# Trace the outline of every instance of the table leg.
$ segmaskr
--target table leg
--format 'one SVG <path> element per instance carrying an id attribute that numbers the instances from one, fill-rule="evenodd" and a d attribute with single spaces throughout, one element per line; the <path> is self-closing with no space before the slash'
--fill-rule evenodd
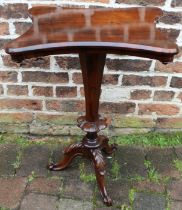
<path id="1" fill-rule="evenodd" d="M 97 133 L 101 130 L 107 127 L 107 119 L 100 117 L 98 113 L 99 107 L 99 100 L 101 92 L 101 85 L 106 56 L 105 54 L 91 54 L 93 53 L 86 54 L 83 53 L 79 54 L 81 67 L 82 71 L 85 95 L 86 109 L 86 116 L 78 117 L 78 125 L 81 129 L 87 133 L 81 143 L 73 144 L 66 148 L 64 152 L 64 158 L 59 163 L 55 164 L 50 164 L 48 168 L 56 171 L 65 169 L 71 162 L 73 158 L 80 155 L 90 159 L 93 163 L 97 180 L 98 186 L 104 202 L 106 205 L 111 206 L 112 202 L 106 191 L 104 178 L 106 165 L 101 150 L 102 150 L 107 154 L 111 155 L 116 148 L 116 145 L 109 145 L 108 143 L 109 139 L 104 136 L 98 136 Z"/>

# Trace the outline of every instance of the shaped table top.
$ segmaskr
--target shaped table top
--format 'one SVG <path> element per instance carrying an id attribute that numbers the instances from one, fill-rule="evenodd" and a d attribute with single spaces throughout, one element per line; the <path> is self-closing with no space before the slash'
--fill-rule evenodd
<path id="1" fill-rule="evenodd" d="M 109 53 L 125 55 L 131 55 L 157 59 L 163 62 L 170 62 L 178 51 L 177 45 L 172 41 L 170 41 L 167 32 L 163 32 L 159 29 L 156 28 L 156 22 L 159 17 L 163 15 L 162 11 L 158 8 L 146 7 L 123 8 L 115 9 L 111 8 L 87 9 L 73 9 L 45 6 L 40 6 L 29 9 L 30 17 L 32 18 L 33 24 L 28 31 L 18 38 L 8 43 L 6 47 L 6 52 L 11 54 L 12 58 L 21 60 L 27 58 L 48 55 L 52 54 L 73 53 L 89 52 L 94 53 Z"/>

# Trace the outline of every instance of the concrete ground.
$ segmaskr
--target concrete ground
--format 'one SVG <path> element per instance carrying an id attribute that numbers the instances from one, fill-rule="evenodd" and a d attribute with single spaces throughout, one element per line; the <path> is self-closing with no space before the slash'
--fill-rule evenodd
<path id="1" fill-rule="evenodd" d="M 68 169 L 60 172 L 51 172 L 46 169 L 47 162 L 54 160 L 55 161 L 62 157 L 63 145 L 43 144 L 35 144 L 24 146 L 9 143 L 7 144 L 0 144 L 0 210 L 92 210 L 114 210 L 118 209 L 123 210 L 182 210 L 182 166 L 180 161 L 182 160 L 182 146 L 174 148 L 145 148 L 133 146 L 120 146 L 112 158 L 106 158 L 107 164 L 107 186 L 108 192 L 113 200 L 113 207 L 108 207 L 104 206 L 96 185 L 95 178 L 91 165 L 89 161 L 78 158 L 74 161 Z"/>

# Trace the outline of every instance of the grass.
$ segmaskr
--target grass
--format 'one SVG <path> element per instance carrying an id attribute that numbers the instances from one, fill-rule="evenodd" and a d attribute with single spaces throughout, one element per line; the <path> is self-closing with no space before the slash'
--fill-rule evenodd
<path id="1" fill-rule="evenodd" d="M 96 176 L 95 175 L 91 173 L 92 174 L 87 174 L 86 171 L 84 162 L 83 164 L 82 162 L 79 166 L 80 173 L 80 177 L 81 181 L 86 182 L 84 183 L 94 182 L 96 180 Z"/>
<path id="2" fill-rule="evenodd" d="M 152 182 L 160 183 L 161 177 L 160 175 L 156 170 L 150 161 L 146 160 L 145 160 L 144 164 L 147 170 L 147 173 L 148 179 Z"/>
<path id="3" fill-rule="evenodd" d="M 175 160 L 174 161 L 174 165 L 176 168 L 180 173 L 182 176 L 182 160 L 177 159 Z"/>
<path id="4" fill-rule="evenodd" d="M 182 132 L 163 133 L 151 132 L 143 134 L 132 134 L 124 135 L 116 137 L 113 137 L 111 141 L 120 145 L 138 145 L 146 147 L 155 146 L 163 148 L 166 147 L 173 146 L 182 145 Z"/>
<path id="5" fill-rule="evenodd" d="M 114 179 L 118 179 L 120 175 L 120 166 L 117 161 L 118 160 L 113 160 L 112 162 L 112 166 L 111 170 L 112 178 Z"/>

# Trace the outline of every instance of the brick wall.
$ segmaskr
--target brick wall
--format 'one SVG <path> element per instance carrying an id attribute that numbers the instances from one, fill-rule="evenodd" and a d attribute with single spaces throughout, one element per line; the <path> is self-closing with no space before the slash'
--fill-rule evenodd
<path id="1" fill-rule="evenodd" d="M 69 1 L 51 0 L 1 0 L 0 3 L 0 132 L 30 133 L 35 134 L 71 135 L 80 134 L 81 131 L 75 125 L 76 117 L 85 111 L 84 100 L 84 94 L 79 62 L 77 55 L 48 56 L 24 61 L 20 64 L 13 62 L 3 49 L 3 45 L 8 41 L 17 37 L 29 28 L 31 22 L 27 13 L 28 8 L 40 4 L 67 6 L 92 7 L 129 7 L 143 5 L 158 6 L 164 10 L 164 15 L 160 20 L 158 27 L 169 32 L 171 38 L 175 40 L 182 50 L 182 0 L 115 0 L 76 0 Z M 165 66 L 158 61 L 127 56 L 120 56 L 108 55 L 105 70 L 103 81 L 100 111 L 111 118 L 111 126 L 105 131 L 112 135 L 116 135 L 127 132 L 172 129 L 182 129 L 182 53 L 175 57 L 174 63 Z"/>

